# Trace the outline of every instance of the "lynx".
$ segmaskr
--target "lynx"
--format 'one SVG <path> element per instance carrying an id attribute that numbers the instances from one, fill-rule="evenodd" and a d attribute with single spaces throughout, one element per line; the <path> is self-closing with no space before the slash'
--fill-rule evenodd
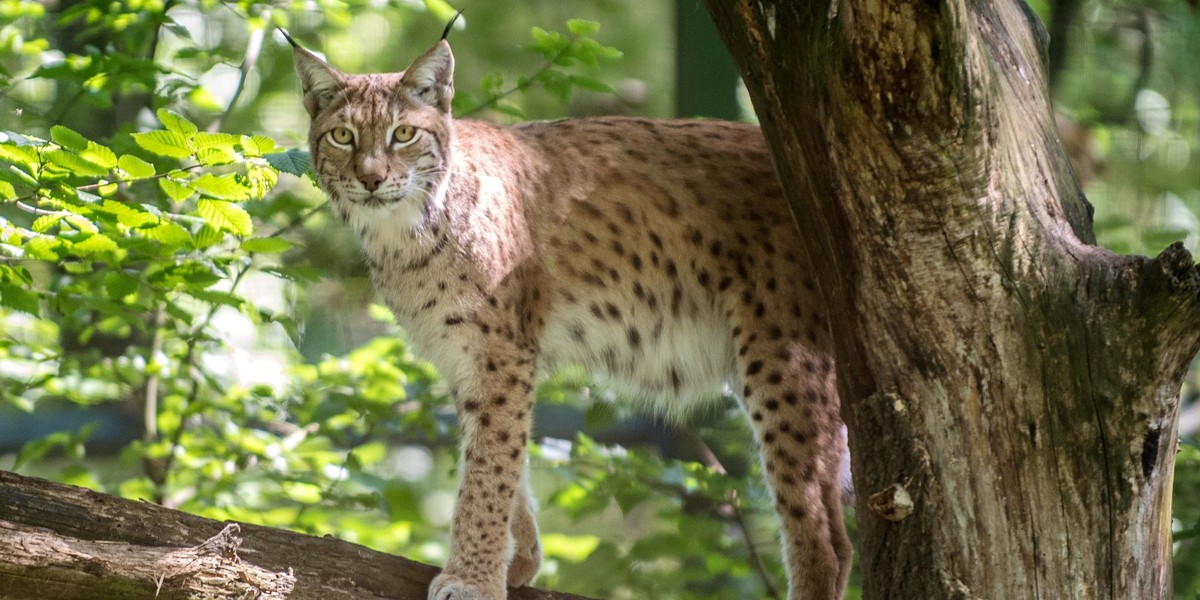
<path id="1" fill-rule="evenodd" d="M 451 117 L 454 57 L 444 37 L 401 73 L 345 75 L 296 45 L 294 56 L 311 125 L 309 140 L 316 176 L 337 214 L 357 232 L 376 289 L 408 333 L 415 349 L 437 367 L 451 390 L 461 429 L 461 474 L 447 563 L 428 591 L 430 600 L 503 600 L 511 588 L 531 583 L 542 558 L 526 465 L 535 382 L 557 364 L 582 364 L 601 380 L 665 413 L 683 414 L 700 402 L 731 388 L 750 419 L 779 518 L 792 600 L 841 598 L 852 553 L 843 525 L 840 476 L 844 445 L 830 339 L 818 289 L 759 129 L 748 124 L 699 120 L 666 121 L 609 117 L 527 123 L 509 127 Z"/>

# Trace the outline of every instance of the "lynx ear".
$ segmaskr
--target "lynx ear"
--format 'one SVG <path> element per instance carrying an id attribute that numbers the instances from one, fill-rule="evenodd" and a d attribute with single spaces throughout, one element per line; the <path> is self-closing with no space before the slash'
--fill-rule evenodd
<path id="1" fill-rule="evenodd" d="M 418 58 L 413 63 L 402 75 L 402 84 L 416 100 L 449 113 L 454 93 L 453 77 L 454 59 L 448 42 L 442 39 Z"/>
<path id="2" fill-rule="evenodd" d="M 288 40 L 293 46 L 294 65 L 301 81 L 304 104 L 310 116 L 314 117 L 340 93 L 344 86 L 344 75 L 313 54 L 302 48 L 287 35 Z"/>

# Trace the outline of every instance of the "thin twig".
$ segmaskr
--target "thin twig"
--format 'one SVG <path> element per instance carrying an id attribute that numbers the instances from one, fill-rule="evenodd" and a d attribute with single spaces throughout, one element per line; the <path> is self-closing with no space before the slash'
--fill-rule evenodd
<path id="1" fill-rule="evenodd" d="M 35 197 L 36 193 L 10 201 L 20 210 L 30 214 L 41 216 L 50 216 L 48 215 L 65 216 L 71 213 L 67 211 L 59 211 L 40 208 L 26 203 L 21 200 Z"/>
<path id="2" fill-rule="evenodd" d="M 311 217 L 324 209 L 330 203 L 327 199 L 290 222 L 265 237 L 272 238 L 279 237 L 304 224 Z"/>
<path id="3" fill-rule="evenodd" d="M 156 500 L 161 505 L 165 499 L 165 488 L 169 479 L 174 460 L 182 444 L 183 434 L 186 430 L 187 419 L 191 414 L 199 397 L 200 389 L 200 377 L 191 377 L 191 387 L 184 402 L 182 413 L 177 426 L 171 437 L 169 449 L 161 465 L 162 481 L 156 483 Z M 181 362 L 186 368 L 196 367 L 195 362 L 197 358 L 196 348 L 200 335 L 210 324 L 220 306 L 215 304 L 210 304 L 206 316 L 198 326 L 193 329 L 192 335 L 188 336 L 185 354 Z M 233 278 L 229 291 L 230 295 L 236 290 L 243 277 L 250 271 L 250 265 L 246 262 Z"/>
<path id="4" fill-rule="evenodd" d="M 252 30 L 248 40 L 242 63 L 239 67 L 239 77 L 233 93 L 229 100 L 225 110 L 212 121 L 207 128 L 209 132 L 218 132 L 224 121 L 232 112 L 244 90 L 249 74 L 260 58 L 266 34 L 268 27 L 260 27 Z M 249 20 L 239 13 L 229 4 L 221 3 L 241 19 Z M 263 22 L 270 23 L 270 8 L 266 8 L 262 16 Z"/>
<path id="5" fill-rule="evenodd" d="M 201 163 L 184 167 L 180 167 L 164 173 L 160 173 L 147 177 L 114 181 L 104 181 L 72 187 L 75 192 L 89 192 L 104 186 L 115 184 L 132 184 L 158 180 L 176 175 L 182 172 L 191 171 L 205 168 Z M 29 200 L 38 198 L 38 191 L 44 188 L 39 188 L 31 192 L 3 202 L 14 202 L 18 204 Z M 47 209 L 40 209 L 32 207 L 28 209 L 45 211 Z M 58 214 L 52 211 L 46 214 Z M 27 212 L 31 211 L 23 208 Z"/>
<path id="6" fill-rule="evenodd" d="M 564 56 L 568 50 L 572 48 L 578 37 L 573 35 L 568 39 L 568 43 L 556 54 L 551 58 L 537 71 L 521 83 L 506 90 L 475 107 L 463 113 L 460 117 L 468 117 L 478 113 L 485 109 L 495 106 L 501 99 L 529 88 L 536 82 L 539 76 L 553 68 L 557 61 Z"/>
<path id="7" fill-rule="evenodd" d="M 155 441 L 158 436 L 157 420 L 158 412 L 158 394 L 160 369 L 156 369 L 154 373 L 147 378 L 145 387 L 143 412 L 144 430 L 143 439 L 147 441 Z M 150 359 L 152 362 L 157 355 L 161 353 L 164 341 L 163 328 L 165 321 L 165 308 L 163 304 L 159 303 L 156 309 L 152 324 L 154 331 L 151 344 Z"/>
<path id="8" fill-rule="evenodd" d="M 766 590 L 768 597 L 777 600 L 781 597 L 772 577 L 768 574 L 761 556 L 758 552 L 740 504 L 740 499 L 736 490 L 730 490 L 730 496 L 728 504 L 732 522 L 740 531 L 746 547 L 750 564 Z M 723 475 L 728 473 L 715 454 L 699 435 L 695 435 L 695 439 L 704 464 Z"/>

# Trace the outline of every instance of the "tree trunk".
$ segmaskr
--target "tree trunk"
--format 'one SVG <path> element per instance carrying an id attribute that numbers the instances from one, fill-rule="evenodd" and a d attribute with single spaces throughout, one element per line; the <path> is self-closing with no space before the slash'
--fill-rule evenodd
<path id="1" fill-rule="evenodd" d="M 0 600 L 85 600 L 242 598 L 302 600 L 425 600 L 429 582 L 438 572 L 437 568 L 327 537 L 316 537 L 258 526 L 223 523 L 150 504 L 121 499 L 80 488 L 0 471 Z M 512 600 L 587 600 L 578 596 L 526 588 L 509 591 Z"/>
<path id="2" fill-rule="evenodd" d="M 1046 92 L 1043 28 L 1020 2 L 705 0 L 746 81 L 808 251 L 815 258 L 837 348 L 838 378 L 854 465 L 864 598 L 1170 598 L 1170 503 L 1181 378 L 1200 345 L 1200 271 L 1180 244 L 1153 259 L 1117 256 L 1093 244 L 1090 209 L 1073 178 L 1057 138 Z"/>

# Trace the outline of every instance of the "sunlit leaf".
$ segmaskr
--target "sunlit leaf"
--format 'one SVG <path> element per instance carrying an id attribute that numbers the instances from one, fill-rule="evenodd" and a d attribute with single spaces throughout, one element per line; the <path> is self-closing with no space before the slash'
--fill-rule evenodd
<path id="1" fill-rule="evenodd" d="M 232 149 L 219 146 L 197 149 L 196 156 L 197 160 L 204 166 L 215 166 L 229 164 L 235 162 L 238 158 Z"/>
<path id="2" fill-rule="evenodd" d="M 154 176 L 156 173 L 155 167 L 150 163 L 134 155 L 126 154 L 120 157 L 118 161 L 117 166 L 128 175 L 130 179 L 142 179 Z"/>
<path id="3" fill-rule="evenodd" d="M 220 132 L 198 132 L 192 140 L 194 145 L 197 149 L 213 148 L 218 147 L 226 148 L 232 151 L 236 146 L 241 144 L 242 138 L 236 135 Z"/>
<path id="4" fill-rule="evenodd" d="M 85 240 L 74 244 L 73 249 L 76 253 L 82 256 L 93 256 L 109 254 L 117 254 L 121 251 L 118 246 L 112 239 L 105 235 L 100 233 L 94 233 Z"/>
<path id="5" fill-rule="evenodd" d="M 139 228 L 159 221 L 158 217 L 144 210 L 140 206 L 127 204 L 112 200 L 105 199 L 97 209 L 103 212 L 114 215 L 120 224 L 132 228 Z"/>
<path id="6" fill-rule="evenodd" d="M 101 177 L 108 174 L 109 169 L 84 158 L 78 154 L 58 148 L 53 148 L 43 154 L 49 162 L 64 168 L 77 175 L 92 177 Z"/>
<path id="7" fill-rule="evenodd" d="M 197 134 L 198 130 L 196 125 L 181 115 L 165 108 L 159 109 L 156 113 L 159 119 L 168 130 L 179 135 L 186 140 Z"/>
<path id="8" fill-rule="evenodd" d="M 239 180 L 237 175 L 233 173 L 218 176 L 211 173 L 206 173 L 189 182 L 189 186 L 207 196 L 223 200 L 236 201 L 245 200 L 251 197 L 251 191 L 244 183 Z"/>
<path id="9" fill-rule="evenodd" d="M 38 155 L 37 150 L 31 146 L 20 146 L 10 143 L 0 143 L 0 160 L 8 162 L 23 168 L 26 172 L 35 172 L 40 161 Z"/>
<path id="10" fill-rule="evenodd" d="M 231 202 L 219 200 L 202 199 L 197 202 L 197 211 L 212 228 L 221 231 L 226 231 L 243 236 L 250 235 L 253 230 L 253 224 L 250 215 L 240 206 Z"/>
<path id="11" fill-rule="evenodd" d="M 192 196 L 195 192 L 193 189 L 169 178 L 163 178 L 158 180 L 158 184 L 165 194 L 174 202 L 180 202 Z"/>
<path id="12" fill-rule="evenodd" d="M 78 152 L 85 150 L 88 145 L 88 140 L 78 133 L 71 129 L 61 125 L 53 125 L 50 131 L 52 140 L 67 150 Z"/>
<path id="13" fill-rule="evenodd" d="M 192 240 L 191 234 L 174 222 L 163 220 L 153 226 L 138 229 L 139 233 L 147 238 L 155 240 L 169 247 L 183 247 L 189 245 Z"/>
<path id="14" fill-rule="evenodd" d="M 173 158 L 189 158 L 193 153 L 189 147 L 187 139 L 178 132 L 172 131 L 157 130 L 155 131 L 131 134 L 136 144 L 144 149 L 157 155 Z"/>
<path id="15" fill-rule="evenodd" d="M 59 214 L 48 214 L 46 215 L 42 215 L 36 218 L 31 225 L 30 229 L 38 233 L 44 233 L 56 225 L 64 217 Z"/>
<path id="16" fill-rule="evenodd" d="M 87 147 L 78 154 L 86 160 L 109 170 L 117 166 L 118 162 L 116 154 L 109 148 L 88 140 Z"/>
<path id="17" fill-rule="evenodd" d="M 219 243 L 224 240 L 224 232 L 206 223 L 199 230 L 193 238 L 194 245 L 198 248 L 207 248 Z M 212 202 L 223 202 L 221 201 L 209 201 Z"/>

